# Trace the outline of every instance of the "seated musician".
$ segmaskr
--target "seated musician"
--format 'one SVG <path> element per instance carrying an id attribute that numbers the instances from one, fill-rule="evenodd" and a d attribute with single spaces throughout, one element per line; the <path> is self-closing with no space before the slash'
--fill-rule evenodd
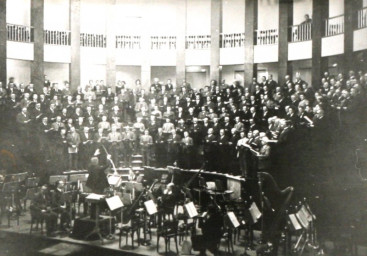
<path id="1" fill-rule="evenodd" d="M 200 226 L 202 231 L 202 235 L 194 236 L 191 237 L 192 242 L 193 250 L 200 251 L 200 255 L 205 255 L 206 250 L 208 250 L 215 255 L 218 255 L 218 251 L 219 245 L 223 232 L 223 227 L 224 219 L 222 214 L 216 206 L 211 203 L 208 207 L 207 216 L 201 222 Z"/>
<path id="2" fill-rule="evenodd" d="M 34 217 L 41 221 L 44 219 L 46 223 L 47 236 L 53 237 L 55 234 L 57 223 L 57 213 L 53 212 L 51 208 L 51 200 L 47 185 L 43 185 L 40 192 L 36 193 L 31 203 L 30 209 Z"/>
<path id="3" fill-rule="evenodd" d="M 70 212 L 68 208 L 71 206 L 67 206 L 64 194 L 64 189 L 65 185 L 64 181 L 60 180 L 56 182 L 56 189 L 52 191 L 51 192 L 51 211 L 55 213 L 60 216 L 60 230 L 63 231 L 68 231 L 70 227 L 70 223 L 71 219 Z"/>
<path id="4" fill-rule="evenodd" d="M 174 183 L 169 183 L 165 189 L 164 189 L 162 194 L 158 199 L 160 202 L 160 206 L 163 211 L 164 215 L 164 219 L 165 217 L 165 215 L 168 214 L 173 216 L 175 204 L 176 204 L 177 198 L 176 192 L 174 186 L 175 186 Z"/>

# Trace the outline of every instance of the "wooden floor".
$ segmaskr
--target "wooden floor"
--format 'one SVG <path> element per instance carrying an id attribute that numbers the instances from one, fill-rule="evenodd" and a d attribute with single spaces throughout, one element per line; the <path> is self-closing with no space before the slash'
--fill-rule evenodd
<path id="1" fill-rule="evenodd" d="M 17 234 L 22 236 L 33 236 L 31 237 L 46 239 L 59 242 L 66 245 L 62 249 L 56 250 L 46 248 L 45 253 L 48 255 L 60 255 L 64 251 L 72 250 L 76 246 L 84 246 L 107 249 L 108 251 L 121 252 L 121 255 L 160 255 L 164 254 L 165 247 L 164 243 L 164 239 L 160 239 L 159 246 L 159 254 L 157 251 L 157 242 L 156 229 L 152 228 L 152 238 L 149 246 L 142 246 L 144 245 L 137 246 L 137 241 L 135 241 L 135 248 L 131 249 L 131 241 L 130 236 L 128 245 L 126 246 L 125 237 L 122 238 L 122 249 L 119 248 L 119 239 L 117 230 L 113 240 L 105 239 L 104 238 L 103 245 L 100 240 L 90 241 L 77 240 L 65 235 L 59 235 L 55 237 L 48 237 L 44 234 L 42 235 L 40 231 L 33 231 L 31 235 L 29 233 L 31 220 L 29 212 L 28 210 L 23 216 L 20 216 L 20 222 L 18 227 L 16 220 L 12 220 L 10 228 L 7 225 L 7 221 L 5 217 L 3 219 L 3 224 L 0 228 L 0 232 L 5 233 L 10 233 L 13 235 Z M 234 245 L 234 255 L 239 255 L 244 253 L 244 242 L 240 236 L 240 241 L 236 241 Z M 228 254 L 226 243 L 223 239 L 220 246 L 220 254 L 223 255 Z M 175 243 L 172 241 L 169 255 L 176 255 Z M 256 255 L 256 251 L 248 251 L 249 256 Z M 182 254 L 182 244 L 178 246 L 179 254 Z M 192 251 L 190 255 L 197 255 L 199 252 Z M 259 237 L 258 232 L 255 232 L 255 237 Z M 51 254 L 52 250 L 57 254 Z M 206 255 L 211 255 L 209 251 Z M 186 239 L 191 242 L 189 237 Z M 74 246 L 67 246 L 72 245 Z"/>
<path id="2" fill-rule="evenodd" d="M 119 247 L 118 235 L 116 233 L 113 240 L 104 239 L 103 245 L 100 240 L 90 241 L 77 240 L 65 235 L 61 235 L 51 238 L 41 234 L 39 231 L 32 232 L 32 235 L 29 234 L 30 228 L 30 215 L 28 210 L 21 216 L 19 226 L 15 220 L 11 220 L 11 226 L 7 227 L 7 221 L 4 216 L 3 223 L 0 229 L 0 255 L 14 256 L 43 255 L 56 255 L 61 256 L 65 255 L 80 256 L 85 255 L 92 256 L 107 255 L 111 256 L 120 255 L 149 255 L 153 256 L 160 255 L 164 255 L 164 239 L 160 239 L 159 248 L 160 253 L 157 252 L 157 244 L 156 229 L 152 229 L 152 235 L 151 244 L 147 246 L 140 245 L 138 248 L 136 240 L 134 249 L 131 248 L 131 241 L 129 236 L 129 245 L 125 245 L 125 238 L 123 238 L 121 250 Z M 240 255 L 244 253 L 244 241 L 242 236 L 240 236 L 240 241 L 236 241 L 234 245 L 234 253 L 228 253 L 225 241 L 221 240 L 220 251 L 220 255 Z M 324 241 L 323 246 L 325 255 L 337 255 L 350 256 L 351 252 L 341 253 L 335 251 L 338 247 L 343 246 L 332 241 Z M 1 247 L 1 242 L 7 241 L 3 237 L 8 237 L 9 244 L 16 243 L 12 246 L 18 247 L 19 252 L 9 251 L 4 244 Z M 358 247 L 359 255 L 367 255 L 367 247 L 362 246 Z M 171 249 L 168 255 L 177 255 L 174 242 L 171 242 Z M 314 251 L 305 249 L 304 256 L 319 255 Z M 246 251 L 249 256 L 256 256 L 256 251 Z M 179 245 L 179 255 L 188 255 L 182 253 L 182 245 Z M 255 231 L 255 242 L 261 233 Z M 36 250 L 36 253 L 27 252 L 28 248 Z M 191 251 L 191 255 L 198 255 L 200 252 Z M 278 254 L 279 256 L 283 255 L 281 250 Z M 206 255 L 212 255 L 209 251 Z M 28 241 L 27 246 L 25 241 Z"/>

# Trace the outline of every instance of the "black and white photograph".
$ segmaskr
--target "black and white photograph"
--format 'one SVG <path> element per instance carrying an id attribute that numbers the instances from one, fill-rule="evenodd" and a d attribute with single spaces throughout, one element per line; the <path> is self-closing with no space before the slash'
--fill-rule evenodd
<path id="1" fill-rule="evenodd" d="M 0 0 L 0 256 L 160 256 L 367 256 L 367 0 Z"/>

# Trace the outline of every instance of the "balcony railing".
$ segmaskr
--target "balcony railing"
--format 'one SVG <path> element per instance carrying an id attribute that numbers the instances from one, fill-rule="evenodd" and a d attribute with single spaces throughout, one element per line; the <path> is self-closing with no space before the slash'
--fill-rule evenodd
<path id="1" fill-rule="evenodd" d="M 67 46 L 65 45 L 70 45 L 70 31 L 61 31 L 49 30 L 45 30 L 44 33 L 44 40 L 45 44 L 56 45 L 62 45 Z"/>
<path id="2" fill-rule="evenodd" d="M 312 30 L 312 23 L 305 23 L 303 24 L 295 25 L 290 27 L 291 33 L 291 42 L 299 42 L 311 40 Z"/>
<path id="3" fill-rule="evenodd" d="M 344 33 L 344 15 L 340 15 L 338 16 L 332 17 L 325 20 L 325 36 L 332 36 Z"/>
<path id="4" fill-rule="evenodd" d="M 18 25 L 12 24 L 7 24 L 7 40 L 12 41 L 29 43 L 33 41 L 32 39 L 33 37 L 33 27 L 27 26 Z"/>
<path id="5" fill-rule="evenodd" d="M 364 28 L 367 27 L 367 7 L 364 8 L 358 11 L 358 29 Z"/>
<path id="6" fill-rule="evenodd" d="M 266 45 L 277 44 L 278 42 L 278 29 L 271 29 L 267 30 L 257 30 L 256 33 L 257 45 Z"/>
<path id="7" fill-rule="evenodd" d="M 176 36 L 151 36 L 151 49 L 156 50 L 171 50 L 176 49 Z"/>
<path id="8" fill-rule="evenodd" d="M 245 33 L 236 33 L 232 34 L 221 34 L 220 42 L 221 44 L 220 48 L 231 48 L 240 47 L 244 47 L 245 37 Z"/>
<path id="9" fill-rule="evenodd" d="M 106 46 L 106 36 L 101 34 L 82 33 L 80 35 L 80 46 L 84 47 L 88 47 L 105 48 Z"/>
<path id="10" fill-rule="evenodd" d="M 140 49 L 141 47 L 140 43 L 141 39 L 141 36 L 122 35 L 117 35 L 116 38 L 116 48 L 125 49 Z"/>
<path id="11" fill-rule="evenodd" d="M 206 49 L 210 48 L 211 44 L 211 36 L 209 35 L 189 35 L 191 36 L 186 36 L 186 49 Z"/>

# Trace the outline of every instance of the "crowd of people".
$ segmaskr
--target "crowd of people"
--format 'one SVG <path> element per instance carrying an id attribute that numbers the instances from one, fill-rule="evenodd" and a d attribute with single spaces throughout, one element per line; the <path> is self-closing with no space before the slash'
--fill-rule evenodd
<path id="1" fill-rule="evenodd" d="M 280 146 L 287 141 L 294 130 L 314 128 L 323 131 L 330 129 L 328 119 L 335 116 L 344 128 L 354 134 L 355 129 L 360 129 L 361 119 L 364 115 L 367 83 L 367 73 L 350 71 L 347 75 L 330 76 L 326 71 L 319 85 L 312 85 L 302 79 L 298 72 L 293 82 L 288 74 L 284 84 L 279 84 L 271 77 L 262 77 L 260 82 L 254 78 L 251 85 L 244 87 L 237 81 L 229 85 L 223 81 L 219 83 L 213 80 L 210 84 L 198 89 L 185 81 L 179 85 L 175 85 L 169 80 L 164 84 L 156 78 L 149 88 L 144 88 L 137 79 L 135 86 L 128 86 L 122 81 L 118 81 L 114 89 L 105 85 L 103 81 L 91 81 L 84 87 L 79 86 L 75 92 L 71 91 L 67 82 L 62 87 L 49 81 L 46 76 L 42 92 L 36 92 L 33 85 L 16 84 L 11 77 L 8 84 L 0 86 L 1 120 L 18 133 L 26 148 L 39 148 L 44 161 L 52 163 L 54 173 L 70 170 L 86 169 L 96 148 L 103 146 L 110 155 L 116 166 L 130 166 L 132 154 L 143 154 L 144 165 L 163 167 L 169 165 L 177 165 L 183 168 L 198 168 L 204 165 L 207 170 L 251 176 L 258 170 L 271 170 L 271 144 Z"/>

